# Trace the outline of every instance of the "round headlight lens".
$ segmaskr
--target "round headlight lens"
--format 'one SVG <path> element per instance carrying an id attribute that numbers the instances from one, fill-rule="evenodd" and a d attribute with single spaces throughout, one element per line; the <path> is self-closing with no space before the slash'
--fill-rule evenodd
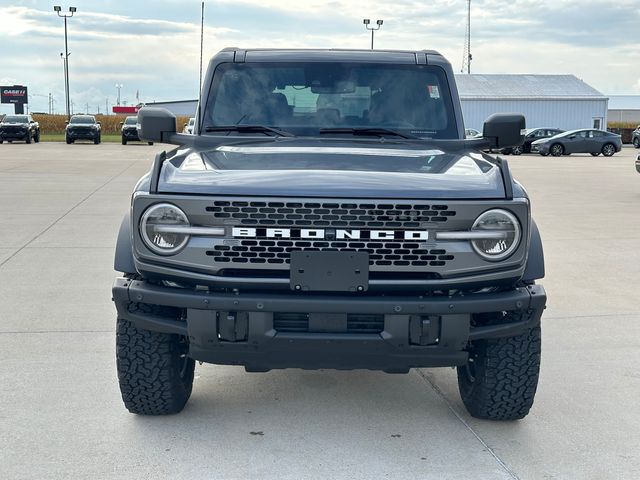
<path id="1" fill-rule="evenodd" d="M 516 217 L 512 214 L 504 210 L 494 209 L 485 212 L 478 217 L 472 227 L 472 231 L 479 232 L 487 232 L 488 236 L 492 238 L 472 240 L 472 245 L 475 251 L 483 258 L 490 261 L 497 261 L 505 259 L 513 253 L 518 247 L 521 237 L 521 227 Z"/>
<path id="2" fill-rule="evenodd" d="M 146 246 L 156 253 L 163 255 L 172 255 L 178 253 L 187 243 L 190 235 L 168 231 L 163 231 L 162 227 L 171 227 L 190 226 L 188 219 L 185 213 L 177 207 L 171 204 L 165 203 L 154 205 L 148 208 L 142 217 L 140 225 L 141 236 Z"/>

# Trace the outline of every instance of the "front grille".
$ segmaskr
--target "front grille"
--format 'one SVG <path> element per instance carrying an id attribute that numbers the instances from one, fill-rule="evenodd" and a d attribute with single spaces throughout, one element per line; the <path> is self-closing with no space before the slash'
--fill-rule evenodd
<path id="1" fill-rule="evenodd" d="M 25 127 L 21 126 L 6 126 L 2 127 L 2 133 L 12 134 L 16 134 L 26 133 L 27 129 Z"/>
<path id="2" fill-rule="evenodd" d="M 429 224 L 441 224 L 456 215 L 456 211 L 451 209 L 445 204 L 411 204 L 387 202 L 363 203 L 296 202 L 225 201 L 215 201 L 212 206 L 207 206 L 205 211 L 213 213 L 215 219 L 221 219 L 226 223 L 247 226 L 327 227 L 378 228 L 416 228 Z"/>
<path id="3" fill-rule="evenodd" d="M 347 314 L 346 325 L 346 331 L 343 330 L 332 333 L 381 333 L 384 329 L 384 316 L 380 314 Z M 281 312 L 279 313 L 274 313 L 273 321 L 275 330 L 279 332 L 300 333 L 310 332 L 309 325 L 309 315 L 306 313 L 293 313 Z M 328 334 L 333 332 L 324 332 Z"/>
<path id="4" fill-rule="evenodd" d="M 454 255 L 449 254 L 445 249 L 427 248 L 425 243 L 392 241 L 356 241 L 294 240 L 274 239 L 270 240 L 254 239 L 237 240 L 237 245 L 218 245 L 206 251 L 207 255 L 213 257 L 214 261 L 220 263 L 281 265 L 290 263 L 291 252 L 300 250 L 309 251 L 356 251 L 369 253 L 370 266 L 407 267 L 443 267 L 449 261 L 454 259 Z"/>

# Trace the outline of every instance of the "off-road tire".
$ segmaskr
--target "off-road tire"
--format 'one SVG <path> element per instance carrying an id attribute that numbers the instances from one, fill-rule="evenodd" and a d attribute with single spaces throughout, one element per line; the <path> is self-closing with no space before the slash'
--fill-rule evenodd
<path id="1" fill-rule="evenodd" d="M 477 418 L 495 420 L 516 420 L 524 418 L 532 407 L 538 383 L 541 351 L 541 330 L 539 326 L 516 336 L 472 342 L 468 364 L 457 368 L 459 389 L 464 404 L 470 414 Z"/>
<path id="2" fill-rule="evenodd" d="M 557 157 L 561 156 L 565 154 L 565 150 L 563 146 L 560 144 L 556 143 L 551 146 L 549 150 L 550 154 Z"/>
<path id="3" fill-rule="evenodd" d="M 66 144 L 71 144 L 72 142 L 72 141 L 67 135 L 65 138 Z"/>
<path id="4" fill-rule="evenodd" d="M 101 136 L 97 136 L 99 137 L 94 138 L 94 144 L 100 144 L 101 142 Z"/>
<path id="5" fill-rule="evenodd" d="M 121 140 L 122 145 L 127 145 L 127 141 L 123 136 Z"/>
<path id="6" fill-rule="evenodd" d="M 179 413 L 185 406 L 191 394 L 194 375 L 195 361 L 186 356 L 188 345 L 185 339 L 179 335 L 154 332 L 138 328 L 128 321 L 118 318 L 117 323 L 116 350 L 117 370 L 120 388 L 125 407 L 132 413 L 147 415 L 163 415 Z M 163 308 L 149 305 L 131 304 L 130 309 L 159 314 L 154 310 Z"/>
<path id="7" fill-rule="evenodd" d="M 632 142 L 634 147 L 636 148 L 640 148 L 640 138 L 636 137 L 637 138 L 634 138 Z"/>
<path id="8" fill-rule="evenodd" d="M 25 142 L 28 144 L 31 144 L 32 142 L 32 135 L 30 131 L 28 131 L 25 138 Z"/>
<path id="9" fill-rule="evenodd" d="M 37 132 L 36 133 L 34 137 L 34 141 L 35 143 L 39 143 L 40 141 L 40 133 L 39 131 Z"/>
<path id="10" fill-rule="evenodd" d="M 602 148 L 602 153 L 605 157 L 609 157 L 613 156 L 616 152 L 616 149 L 614 145 L 610 143 L 606 143 Z"/>

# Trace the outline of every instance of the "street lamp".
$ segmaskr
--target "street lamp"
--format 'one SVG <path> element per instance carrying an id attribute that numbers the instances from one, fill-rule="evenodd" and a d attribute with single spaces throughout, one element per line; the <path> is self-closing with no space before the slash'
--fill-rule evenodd
<path id="1" fill-rule="evenodd" d="M 370 27 L 370 21 L 369 19 L 365 19 L 364 18 L 363 23 L 364 24 L 366 29 L 371 31 L 371 48 L 373 51 L 374 45 L 374 32 L 380 29 L 383 24 L 383 20 L 376 20 L 376 23 L 377 27 Z"/>
<path id="2" fill-rule="evenodd" d="M 60 6 L 54 6 L 54 10 L 58 16 L 64 18 L 65 40 L 64 66 L 65 68 L 65 83 L 66 105 L 66 111 L 68 119 L 70 118 L 70 111 L 69 88 L 69 77 L 68 58 L 70 54 L 68 52 L 67 24 L 67 18 L 71 18 L 77 10 L 76 7 L 69 7 L 69 14 L 61 14 L 62 10 Z"/>
<path id="3" fill-rule="evenodd" d="M 123 89 L 123 85 L 121 84 L 115 84 L 115 88 L 117 89 L 117 100 L 116 105 L 120 106 L 121 90 L 122 87 Z"/>

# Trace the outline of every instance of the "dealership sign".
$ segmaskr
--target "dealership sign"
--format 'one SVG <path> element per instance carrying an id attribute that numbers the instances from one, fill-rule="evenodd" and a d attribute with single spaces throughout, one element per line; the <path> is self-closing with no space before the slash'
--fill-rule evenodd
<path id="1" fill-rule="evenodd" d="M 13 86 L 0 86 L 0 103 L 19 104 L 28 104 L 28 95 L 26 86 L 15 85 Z"/>

